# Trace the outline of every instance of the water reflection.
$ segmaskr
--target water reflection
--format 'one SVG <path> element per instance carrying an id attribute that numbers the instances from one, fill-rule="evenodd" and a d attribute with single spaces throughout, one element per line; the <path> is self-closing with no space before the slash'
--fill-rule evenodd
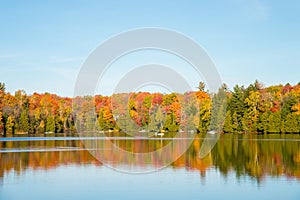
<path id="1" fill-rule="evenodd" d="M 199 156 L 200 149 L 203 142 L 203 135 L 198 135 L 184 154 L 169 166 L 173 168 L 183 168 L 186 170 L 199 171 L 201 177 L 205 177 L 207 170 L 213 168 L 217 169 L 224 177 L 231 173 L 235 173 L 238 180 L 244 176 L 249 176 L 255 179 L 259 182 L 263 180 L 265 176 L 295 178 L 300 180 L 300 135 L 255 135 L 247 134 L 243 135 L 227 134 L 221 136 L 215 147 L 209 155 L 202 159 Z M 57 167 L 61 165 L 89 165 L 102 166 L 102 163 L 93 157 L 85 148 L 81 141 L 74 138 L 62 139 L 33 140 L 21 141 L 21 139 L 17 140 L 2 140 L 0 143 L 0 180 L 8 173 L 13 170 L 19 174 L 28 169 L 41 169 L 46 170 Z M 119 147 L 127 151 L 134 152 L 149 152 L 168 144 L 172 140 L 167 138 L 161 140 L 159 139 L 148 140 L 144 139 L 136 139 L 132 140 L 114 138 L 110 140 Z M 141 160 L 138 162 L 131 163 L 127 160 L 123 160 L 113 154 L 114 152 L 108 148 L 104 152 L 109 159 L 117 165 L 137 165 L 134 167 L 152 167 L 163 166 L 168 158 L 162 159 Z M 171 156 L 177 151 L 180 146 L 174 146 L 165 157 Z M 95 140 L 86 139 L 92 142 Z"/>

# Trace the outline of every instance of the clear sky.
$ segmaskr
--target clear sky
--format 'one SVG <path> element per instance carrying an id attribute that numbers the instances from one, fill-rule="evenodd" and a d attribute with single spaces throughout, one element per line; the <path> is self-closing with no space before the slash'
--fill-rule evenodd
<path id="1" fill-rule="evenodd" d="M 28 1 L 1 0 L 0 8 L 0 82 L 5 82 L 8 91 L 13 92 L 18 89 L 24 89 L 27 93 L 40 92 L 47 92 L 56 93 L 63 96 L 72 96 L 76 77 L 83 62 L 90 52 L 102 42 L 111 36 L 127 30 L 144 27 L 159 27 L 175 30 L 192 38 L 202 46 L 215 61 L 223 81 L 232 87 L 236 84 L 248 85 L 257 79 L 267 85 L 289 82 L 296 85 L 300 80 L 300 1 L 253 0 L 195 1 L 163 1 L 159 0 L 141 1 Z"/>

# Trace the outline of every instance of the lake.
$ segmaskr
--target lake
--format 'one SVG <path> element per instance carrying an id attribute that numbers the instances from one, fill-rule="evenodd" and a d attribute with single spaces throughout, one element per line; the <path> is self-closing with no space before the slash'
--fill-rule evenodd
<path id="1" fill-rule="evenodd" d="M 0 138 L 0 200 L 35 199 L 113 199 L 229 199 L 300 199 L 300 134 L 267 134 L 263 135 L 251 134 L 222 134 L 211 152 L 204 158 L 199 158 L 199 152 L 204 141 L 204 135 L 198 134 L 192 139 L 188 137 L 180 137 L 179 141 L 189 145 L 188 149 L 173 162 L 169 163 L 180 150 L 180 145 L 174 145 L 163 155 L 158 158 L 152 157 L 146 157 L 140 160 L 115 154 L 108 142 L 125 151 L 134 153 L 141 152 L 146 154 L 173 143 L 174 139 L 168 135 L 149 138 L 129 138 L 111 133 L 107 138 L 93 137 L 80 138 L 74 135 L 67 136 L 56 134 L 51 135 L 3 137 Z M 98 156 L 104 159 L 100 161 Z M 131 173 L 136 171 L 141 173 Z"/>

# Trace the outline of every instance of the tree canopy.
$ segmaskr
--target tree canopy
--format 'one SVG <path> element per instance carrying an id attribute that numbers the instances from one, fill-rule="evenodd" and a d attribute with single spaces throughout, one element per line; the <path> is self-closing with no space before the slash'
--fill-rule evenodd
<path id="1" fill-rule="evenodd" d="M 4 83 L 0 83 L 0 133 L 11 134 L 18 132 L 36 133 L 43 132 L 76 132 L 75 125 L 76 121 L 85 126 L 81 128 L 86 130 L 93 126 L 97 122 L 97 129 L 102 131 L 113 130 L 136 130 L 136 127 L 150 131 L 156 130 L 161 131 L 173 131 L 188 130 L 194 126 L 198 132 L 205 132 L 212 128 L 217 124 L 224 124 L 222 132 L 225 132 L 297 133 L 300 132 L 300 85 L 298 84 L 293 86 L 289 84 L 264 87 L 257 81 L 247 87 L 236 85 L 231 92 L 224 84 L 217 94 L 212 94 L 205 90 L 205 84 L 202 82 L 199 83 L 198 91 L 192 91 L 181 94 L 174 93 L 168 94 L 142 92 L 126 94 L 115 94 L 112 96 L 101 96 L 101 95 L 71 98 L 58 96 L 54 94 L 44 93 L 42 94 L 34 93 L 28 96 L 24 90 L 19 90 L 12 94 L 6 91 Z M 95 120 L 84 113 L 92 106 L 95 111 Z M 79 113 L 74 113 L 72 105 L 73 100 L 77 102 Z M 118 111 L 118 115 L 113 113 L 113 109 Z M 213 117 L 212 112 L 218 113 Z M 124 101 L 129 96 L 128 102 Z M 134 123 L 127 122 L 132 120 Z"/>

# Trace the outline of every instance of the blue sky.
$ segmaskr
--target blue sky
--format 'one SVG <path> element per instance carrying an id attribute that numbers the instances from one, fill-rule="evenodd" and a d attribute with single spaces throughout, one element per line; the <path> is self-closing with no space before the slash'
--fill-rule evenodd
<path id="1" fill-rule="evenodd" d="M 108 38 L 121 32 L 128 30 L 145 27 L 159 27 L 175 30 L 192 38 L 204 48 L 215 62 L 223 81 L 232 87 L 237 83 L 247 85 L 257 79 L 267 85 L 289 82 L 296 85 L 300 80 L 300 1 L 230 0 L 216 1 L 121 1 L 17 1 L 1 0 L 0 5 L 0 82 L 5 82 L 8 91 L 13 92 L 18 89 L 24 89 L 27 93 L 40 92 L 47 92 L 56 93 L 63 96 L 72 96 L 77 75 L 82 64 L 91 51 Z M 112 76 L 107 79 L 118 79 Z M 192 82 L 197 83 L 195 78 Z"/>

